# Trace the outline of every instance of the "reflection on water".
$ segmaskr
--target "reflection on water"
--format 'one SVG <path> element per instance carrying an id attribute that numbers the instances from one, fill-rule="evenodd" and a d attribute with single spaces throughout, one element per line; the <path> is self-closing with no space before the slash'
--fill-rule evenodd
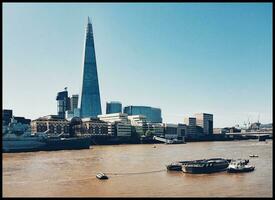
<path id="1" fill-rule="evenodd" d="M 171 197 L 175 196 L 190 197 L 196 196 L 201 197 L 223 197 L 227 196 L 232 197 L 236 196 L 259 197 L 272 197 L 272 139 L 266 143 L 253 140 L 246 141 L 214 142 L 196 142 L 184 144 L 169 145 L 161 144 L 155 144 L 156 148 L 151 148 L 155 145 L 148 144 L 136 145 L 112 145 L 94 146 L 90 149 L 85 150 L 38 152 L 3 154 L 3 196 L 88 196 L 137 197 L 146 196 Z M 210 174 L 187 174 L 180 172 L 166 172 L 165 165 L 178 160 L 187 160 L 207 158 L 213 157 L 234 158 L 242 158 L 250 160 L 249 164 L 256 166 L 255 171 L 249 173 L 235 174 L 230 174 L 225 172 L 221 172 Z M 109 174 L 109 179 L 104 181 L 96 179 L 95 175 L 101 171 Z M 249 154 L 258 154 L 259 158 L 249 158 Z"/>

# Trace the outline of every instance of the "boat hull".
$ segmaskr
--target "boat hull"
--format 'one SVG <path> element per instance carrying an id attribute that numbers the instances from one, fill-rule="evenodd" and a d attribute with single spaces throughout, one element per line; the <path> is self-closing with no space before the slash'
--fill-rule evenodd
<path id="1" fill-rule="evenodd" d="M 232 168 L 228 168 L 227 171 L 229 173 L 236 173 L 249 172 L 254 171 L 254 167 L 245 167 L 247 168 L 238 169 Z"/>
<path id="2" fill-rule="evenodd" d="M 85 149 L 89 149 L 91 144 L 89 143 L 91 143 L 89 138 L 48 138 L 50 139 L 40 140 L 35 139 L 9 140 L 3 140 L 2 143 L 2 149 L 4 153 L 13 153 L 24 152 L 41 151 L 45 151 L 64 150 Z"/>
<path id="3" fill-rule="evenodd" d="M 38 151 L 42 149 L 46 146 L 46 143 L 43 141 L 35 139 L 26 139 L 22 140 L 14 139 L 6 139 L 2 141 L 2 149 L 4 153 L 12 152 L 10 153 L 17 152 L 23 152 Z"/>
<path id="4" fill-rule="evenodd" d="M 61 139 L 50 139 L 46 140 L 46 144 L 43 148 L 43 150 L 47 151 L 56 150 L 65 150 L 82 149 L 89 149 L 90 147 L 90 138 L 63 138 Z"/>

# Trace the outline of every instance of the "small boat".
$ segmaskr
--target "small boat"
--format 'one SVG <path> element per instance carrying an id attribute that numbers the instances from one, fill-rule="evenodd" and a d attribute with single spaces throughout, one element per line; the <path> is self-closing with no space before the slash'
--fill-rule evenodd
<path id="1" fill-rule="evenodd" d="M 99 179 L 108 179 L 108 176 L 101 172 L 99 173 L 95 176 Z"/>
<path id="2" fill-rule="evenodd" d="M 258 155 L 252 154 L 250 155 L 248 156 L 250 157 L 258 157 Z"/>
<path id="3" fill-rule="evenodd" d="M 234 161 L 230 163 L 227 169 L 227 172 L 232 173 L 248 172 L 252 171 L 256 168 L 254 166 L 246 165 L 244 161 L 238 160 L 240 161 Z"/>
<path id="4" fill-rule="evenodd" d="M 174 171 L 181 171 L 182 169 L 182 164 L 178 163 L 172 163 L 166 166 L 167 168 L 167 170 Z"/>

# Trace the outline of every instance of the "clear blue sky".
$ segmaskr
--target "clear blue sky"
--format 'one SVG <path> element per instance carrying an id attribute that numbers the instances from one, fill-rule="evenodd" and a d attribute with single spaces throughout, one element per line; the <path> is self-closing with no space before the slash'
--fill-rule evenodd
<path id="1" fill-rule="evenodd" d="M 88 15 L 92 18 L 102 106 L 104 113 L 106 101 L 117 100 L 122 102 L 123 106 L 130 105 L 147 105 L 161 108 L 164 122 L 176 123 L 183 122 L 183 118 L 198 112 L 214 113 L 214 127 L 231 126 L 237 124 L 243 125 L 244 120 L 256 121 L 260 116 L 260 122 L 265 123 L 272 122 L 272 3 L 221 3 L 217 4 L 213 3 L 119 3 L 115 4 L 103 3 L 26 3 L 22 4 L 12 3 L 3 3 L 3 108 L 13 109 L 16 116 L 23 116 L 33 119 L 50 114 L 56 114 L 57 107 L 55 99 L 57 92 L 68 86 L 69 94 L 80 94 L 84 38 L 84 33 Z"/>

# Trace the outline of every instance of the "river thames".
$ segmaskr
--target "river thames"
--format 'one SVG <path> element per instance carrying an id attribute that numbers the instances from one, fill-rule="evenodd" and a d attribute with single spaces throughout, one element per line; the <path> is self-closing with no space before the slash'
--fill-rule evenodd
<path id="1" fill-rule="evenodd" d="M 246 140 L 244 141 L 194 142 L 170 145 L 162 144 L 109 145 L 95 146 L 91 146 L 90 149 L 78 150 L 68 150 L 44 152 L 12 153 L 3 153 L 3 175 L 3 197 L 14 197 L 18 196 L 23 197 L 273 197 L 272 150 L 273 141 L 260 142 L 256 140 Z M 213 157 L 232 158 L 234 159 L 241 158 L 250 160 L 249 164 L 255 166 L 255 171 L 247 173 L 232 174 L 225 172 L 221 172 L 210 174 L 188 174 L 181 172 L 171 172 L 166 170 L 166 165 L 174 161 L 183 160 L 203 159 Z M 95 177 L 98 172 L 104 172 L 109 176 L 109 180 L 99 180 Z M 260 157 L 249 158 L 249 154 L 256 154 Z"/>

